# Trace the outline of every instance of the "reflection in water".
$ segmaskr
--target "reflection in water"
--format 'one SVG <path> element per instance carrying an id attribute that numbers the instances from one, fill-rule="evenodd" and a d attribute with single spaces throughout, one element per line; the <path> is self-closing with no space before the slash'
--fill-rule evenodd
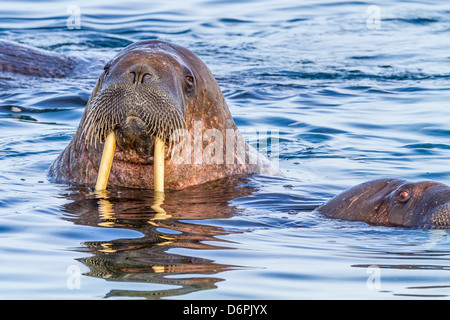
<path id="1" fill-rule="evenodd" d="M 198 220 L 213 219 L 227 219 L 238 213 L 239 209 L 229 204 L 230 200 L 250 195 L 254 192 L 255 188 L 246 184 L 244 180 L 234 179 L 228 179 L 175 192 L 167 191 L 163 199 L 161 194 L 155 195 L 152 191 L 121 189 L 92 194 L 88 189 L 78 189 L 64 196 L 73 201 L 63 207 L 69 215 L 65 218 L 76 224 L 99 227 L 135 229 L 144 235 L 140 238 L 126 239 L 115 239 L 97 242 L 84 242 L 80 251 L 87 252 L 93 256 L 78 259 L 91 269 L 86 275 L 114 281 L 145 282 L 176 285 L 176 289 L 156 291 L 134 291 L 112 290 L 106 296 L 122 296 L 154 298 L 186 294 L 195 291 L 216 288 L 216 282 L 224 280 L 216 277 L 206 277 L 202 275 L 210 275 L 241 267 L 218 264 L 211 260 L 175 254 L 168 251 L 174 248 L 203 249 L 227 249 L 227 241 L 219 238 L 232 232 L 219 227 L 199 223 Z M 168 276 L 187 274 L 190 276 L 173 278 Z M 197 220 L 195 223 L 189 223 L 188 220 Z"/>

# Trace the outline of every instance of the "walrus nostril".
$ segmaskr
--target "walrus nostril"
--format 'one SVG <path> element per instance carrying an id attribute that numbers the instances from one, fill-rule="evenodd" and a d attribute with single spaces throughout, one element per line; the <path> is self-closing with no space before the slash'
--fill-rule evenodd
<path id="1" fill-rule="evenodd" d="M 149 67 L 142 65 L 136 65 L 132 67 L 132 68 L 128 70 L 127 75 L 127 80 L 134 84 L 142 84 L 151 80 L 153 74 L 152 69 L 151 71 Z"/>
<path id="2" fill-rule="evenodd" d="M 136 80 L 137 76 L 136 78 L 136 73 L 132 71 L 132 72 L 129 73 L 130 77 L 130 81 L 135 84 L 136 84 Z"/>
<path id="3" fill-rule="evenodd" d="M 148 81 L 151 80 L 151 75 L 150 73 L 136 74 L 136 72 L 132 71 L 130 74 L 131 82 L 134 84 L 142 84 L 146 82 L 150 82 Z"/>
<path id="4" fill-rule="evenodd" d="M 145 73 L 142 75 L 141 82 L 142 84 L 150 81 L 152 77 L 153 76 L 149 73 Z"/>

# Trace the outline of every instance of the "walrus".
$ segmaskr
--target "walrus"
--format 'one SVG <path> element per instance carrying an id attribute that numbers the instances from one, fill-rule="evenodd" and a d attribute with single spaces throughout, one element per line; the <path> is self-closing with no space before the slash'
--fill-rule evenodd
<path id="1" fill-rule="evenodd" d="M 410 182 L 399 179 L 379 179 L 360 184 L 338 195 L 314 210 L 328 217 L 337 218 L 346 220 L 363 221 L 371 225 L 425 228 L 450 228 L 450 187 L 444 184 L 432 181 Z"/>
<path id="2" fill-rule="evenodd" d="M 114 133 L 113 159 L 108 180 L 108 186 L 148 189 L 154 189 L 155 141 L 163 141 L 164 188 L 176 190 L 230 176 L 258 173 L 269 174 L 280 174 L 267 158 L 245 142 L 232 117 L 224 97 L 218 84 L 208 67 L 190 50 L 168 42 L 156 40 L 146 40 L 130 44 L 106 64 L 90 96 L 76 132 L 70 143 L 49 168 L 48 173 L 52 181 L 91 186 L 96 183 L 104 145 L 110 134 Z"/>
<path id="3" fill-rule="evenodd" d="M 0 39 L 0 72 L 6 72 L 14 74 L 22 74 L 27 76 L 31 76 L 49 78 L 63 78 L 76 73 L 78 62 L 76 59 L 26 45 L 11 41 Z"/>

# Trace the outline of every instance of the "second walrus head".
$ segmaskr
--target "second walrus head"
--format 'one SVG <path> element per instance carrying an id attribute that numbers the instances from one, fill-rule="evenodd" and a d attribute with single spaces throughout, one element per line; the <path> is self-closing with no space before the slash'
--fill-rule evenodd
<path id="1" fill-rule="evenodd" d="M 442 183 L 431 181 L 426 181 L 413 183 L 397 179 L 380 179 L 361 184 L 343 192 L 315 210 L 329 217 L 347 220 L 364 221 L 373 225 L 414 227 L 425 228 L 450 228 L 450 187 Z"/>

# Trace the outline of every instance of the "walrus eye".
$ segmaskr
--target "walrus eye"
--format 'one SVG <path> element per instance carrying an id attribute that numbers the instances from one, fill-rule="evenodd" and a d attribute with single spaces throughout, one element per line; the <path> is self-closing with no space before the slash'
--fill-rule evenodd
<path id="1" fill-rule="evenodd" d="M 410 195 L 408 191 L 403 191 L 398 194 L 398 200 L 401 202 L 405 202 L 409 200 L 410 199 Z"/>
<path id="2" fill-rule="evenodd" d="M 108 75 L 111 63 L 111 61 L 109 61 L 104 67 L 105 78 L 107 75 Z"/>
<path id="3" fill-rule="evenodd" d="M 193 89 L 194 85 L 195 85 L 194 78 L 192 75 L 186 75 L 185 80 L 186 78 L 186 86 L 188 91 L 189 89 L 189 91 Z"/>

